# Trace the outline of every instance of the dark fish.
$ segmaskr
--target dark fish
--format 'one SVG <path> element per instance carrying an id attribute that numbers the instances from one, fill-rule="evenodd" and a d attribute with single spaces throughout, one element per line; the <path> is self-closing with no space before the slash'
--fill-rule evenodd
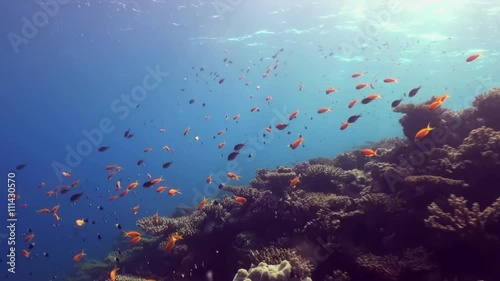
<path id="1" fill-rule="evenodd" d="M 135 135 L 134 134 L 130 134 L 126 137 L 130 139 L 131 138 Z"/>
<path id="2" fill-rule="evenodd" d="M 120 249 L 118 249 L 118 254 L 121 255 L 122 254 Z"/>
<path id="3" fill-rule="evenodd" d="M 21 165 L 17 165 L 16 168 L 17 170 L 21 170 L 27 166 L 27 164 L 19 164 Z"/>
<path id="4" fill-rule="evenodd" d="M 101 210 L 105 209 L 101 206 L 98 206 L 99 211 L 100 210 Z"/>
<path id="5" fill-rule="evenodd" d="M 200 67 L 200 71 L 204 71 L 206 69 L 204 67 Z"/>
<path id="6" fill-rule="evenodd" d="M 148 188 L 152 186 L 153 185 L 151 181 L 148 181 L 144 183 L 143 186 L 144 188 Z"/>
<path id="7" fill-rule="evenodd" d="M 165 169 L 170 167 L 173 162 L 174 161 L 172 161 L 164 163 L 162 167 Z"/>
<path id="8" fill-rule="evenodd" d="M 117 257 L 115 257 L 115 261 L 118 262 L 121 260 Z"/>
<path id="9" fill-rule="evenodd" d="M 102 238 L 101 234 L 99 233 L 98 232 L 97 237 L 100 241 Z"/>
<path id="10" fill-rule="evenodd" d="M 410 91 L 408 95 L 410 97 L 412 97 L 416 95 L 421 87 L 421 85 L 417 88 L 415 88 Z"/>
<path id="11" fill-rule="evenodd" d="M 27 248 L 32 249 L 35 247 L 35 243 L 33 242 L 34 243 L 30 243 L 29 247 Z"/>
<path id="12" fill-rule="evenodd" d="M 27 232 L 31 233 L 33 231 L 31 230 L 33 229 L 29 228 L 28 227 Z"/>
<path id="13" fill-rule="evenodd" d="M 125 138 L 129 138 L 128 137 L 130 134 L 130 130 L 129 128 L 126 132 L 125 130 L 124 136 Z"/>
<path id="14" fill-rule="evenodd" d="M 121 230 L 122 228 L 122 226 L 118 223 L 114 225 L 116 226 L 116 227 Z"/>
<path id="15" fill-rule="evenodd" d="M 398 106 L 400 106 L 398 105 L 402 102 L 403 98 L 401 98 L 401 99 L 393 101 L 391 104 L 391 107 L 394 108 Z"/>
<path id="16" fill-rule="evenodd" d="M 229 160 L 227 161 L 231 161 L 233 160 L 239 155 L 239 151 L 234 151 L 236 152 L 233 152 L 229 154 L 227 159 Z"/>
<path id="17" fill-rule="evenodd" d="M 214 200 L 213 203 L 213 205 L 219 205 L 219 202 L 216 200 Z"/>
<path id="18" fill-rule="evenodd" d="M 365 98 L 360 102 L 363 104 L 367 104 L 371 102 L 372 101 L 374 100 L 369 98 Z"/>
<path id="19" fill-rule="evenodd" d="M 245 145 L 247 143 L 240 143 L 242 144 L 238 144 L 234 146 L 234 150 L 237 151 L 241 150 Z"/>
<path id="20" fill-rule="evenodd" d="M 144 161 L 145 160 L 139 160 L 137 163 L 138 167 L 139 166 L 143 165 Z"/>
<path id="21" fill-rule="evenodd" d="M 110 147 L 111 146 L 101 146 L 103 147 L 99 147 L 98 151 L 100 152 L 104 152 L 108 150 Z"/>
<path id="22" fill-rule="evenodd" d="M 221 79 L 220 79 L 218 83 L 221 84 L 223 83 L 225 79 L 223 78 Z"/>
<path id="23" fill-rule="evenodd" d="M 79 199 L 83 194 L 83 192 L 75 194 L 70 197 L 70 201 L 73 202 Z"/>
<path id="24" fill-rule="evenodd" d="M 86 223 L 88 223 L 89 219 L 88 221 L 88 218 L 86 218 L 82 220 Z"/>
<path id="25" fill-rule="evenodd" d="M 45 252 L 42 254 L 46 257 L 49 257 L 49 254 L 46 252 Z"/>
<path id="26" fill-rule="evenodd" d="M 248 158 L 252 158 L 253 156 L 253 154 L 249 154 L 248 157 Z"/>
<path id="27" fill-rule="evenodd" d="M 63 196 L 65 194 L 71 189 L 67 188 L 62 188 L 60 192 Z"/>
<path id="28" fill-rule="evenodd" d="M 347 121 L 349 123 L 353 123 L 357 121 L 361 116 L 361 114 L 357 115 L 354 115 L 349 117 Z"/>
<path id="29" fill-rule="evenodd" d="M 193 104 L 195 101 L 195 99 L 190 99 L 189 102 L 189 104 Z"/>
<path id="30" fill-rule="evenodd" d="M 218 186 L 219 189 L 222 189 L 224 186 L 223 182 L 222 184 L 221 182 Z"/>
<path id="31" fill-rule="evenodd" d="M 202 103 L 202 106 L 205 107 L 206 105 L 206 103 Z"/>

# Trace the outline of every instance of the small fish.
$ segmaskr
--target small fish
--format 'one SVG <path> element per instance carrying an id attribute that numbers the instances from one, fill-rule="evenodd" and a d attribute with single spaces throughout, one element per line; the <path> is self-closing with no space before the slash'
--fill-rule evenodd
<path id="1" fill-rule="evenodd" d="M 31 244 L 30 242 L 28 249 L 30 250 L 34 248 L 36 243 L 32 242 Z"/>
<path id="2" fill-rule="evenodd" d="M 328 95 L 334 92 L 337 92 L 338 90 L 334 88 L 330 87 L 325 91 L 326 95 Z"/>
<path id="3" fill-rule="evenodd" d="M 141 234 L 139 232 L 135 231 L 127 231 L 129 232 L 124 231 L 124 237 L 135 238 L 133 237 L 141 236 Z"/>
<path id="4" fill-rule="evenodd" d="M 189 104 L 193 104 L 195 101 L 195 99 L 190 99 L 189 102 Z"/>
<path id="5" fill-rule="evenodd" d="M 163 176 L 159 176 L 161 177 L 159 178 L 154 179 L 150 182 L 154 185 L 160 182 L 164 181 Z"/>
<path id="6" fill-rule="evenodd" d="M 130 244 L 136 244 L 140 241 L 141 237 L 142 236 L 137 236 L 135 237 L 130 240 Z"/>
<path id="7" fill-rule="evenodd" d="M 226 143 L 224 140 L 223 142 L 222 142 L 218 144 L 218 148 L 220 149 L 224 147 Z"/>
<path id="8" fill-rule="evenodd" d="M 170 162 L 166 162 L 162 165 L 163 169 L 166 169 L 170 167 L 173 162 L 174 161 L 168 161 Z"/>
<path id="9" fill-rule="evenodd" d="M 122 226 L 118 223 L 114 225 L 116 226 L 114 227 L 116 227 L 121 230 L 122 228 Z"/>
<path id="10" fill-rule="evenodd" d="M 101 240 L 102 238 L 101 234 L 99 233 L 97 233 L 97 236 L 98 240 Z"/>
<path id="11" fill-rule="evenodd" d="M 73 261 L 76 262 L 80 261 L 86 254 L 83 249 L 81 252 L 77 254 L 73 257 Z"/>
<path id="12" fill-rule="evenodd" d="M 157 193 L 161 193 L 167 189 L 167 186 L 161 186 L 159 187 L 158 187 L 156 191 Z"/>
<path id="13" fill-rule="evenodd" d="M 252 112 L 256 112 L 254 111 L 260 112 L 260 110 L 257 106 L 253 106 L 250 110 Z"/>
<path id="14" fill-rule="evenodd" d="M 362 115 L 363 114 L 357 114 L 359 115 L 354 115 L 349 117 L 347 121 L 349 123 L 353 123 L 357 121 Z"/>
<path id="15" fill-rule="evenodd" d="M 237 151 L 233 151 L 235 152 L 230 153 L 227 158 L 229 160 L 227 161 L 231 161 L 235 159 L 236 159 L 236 158 L 239 154 L 241 152 Z"/>
<path id="16" fill-rule="evenodd" d="M 321 114 L 331 111 L 331 108 L 321 108 L 316 111 L 318 112 L 316 113 Z"/>
<path id="17" fill-rule="evenodd" d="M 139 183 L 140 182 L 137 181 L 130 183 L 127 188 L 127 190 L 131 190 L 137 187 Z"/>
<path id="18" fill-rule="evenodd" d="M 428 106 L 428 110 L 434 110 L 440 107 L 443 103 L 441 100 L 437 100 L 433 102 Z"/>
<path id="19" fill-rule="evenodd" d="M 45 208 L 43 209 L 38 210 L 35 212 L 44 214 L 46 213 L 48 213 L 51 211 L 47 208 Z"/>
<path id="20" fill-rule="evenodd" d="M 80 198 L 83 194 L 83 192 L 75 194 L 70 197 L 70 202 L 74 202 Z"/>
<path id="21" fill-rule="evenodd" d="M 363 149 L 359 151 L 361 152 L 361 153 L 366 156 L 370 157 L 374 156 L 378 156 L 376 149 L 375 151 L 371 149 Z"/>
<path id="22" fill-rule="evenodd" d="M 482 56 L 482 54 L 480 53 L 476 53 L 478 54 L 474 54 L 468 57 L 467 56 L 466 62 L 471 62 Z"/>
<path id="23" fill-rule="evenodd" d="M 183 239 L 183 237 L 179 235 L 172 235 L 169 240 L 167 244 L 166 245 L 165 250 L 168 252 L 170 252 L 174 247 L 177 240 Z"/>
<path id="24" fill-rule="evenodd" d="M 148 188 L 152 186 L 153 184 L 152 185 L 151 181 L 148 181 L 144 183 L 143 186 L 144 188 Z"/>
<path id="25" fill-rule="evenodd" d="M 342 130 L 346 129 L 349 125 L 351 123 L 347 122 L 345 122 L 341 124 L 340 130 Z"/>
<path id="26" fill-rule="evenodd" d="M 61 172 L 62 176 L 67 177 L 71 177 L 72 175 L 73 174 L 63 171 L 62 170 L 62 174 Z"/>
<path id="27" fill-rule="evenodd" d="M 111 270 L 110 275 L 110 281 L 116 281 L 116 275 L 117 271 L 121 268 L 119 268 L 115 265 L 113 269 Z"/>
<path id="28" fill-rule="evenodd" d="M 20 164 L 16 166 L 16 170 L 20 170 L 24 169 L 27 165 L 28 164 Z"/>
<path id="29" fill-rule="evenodd" d="M 35 234 L 33 233 L 25 237 L 24 241 L 26 242 L 30 242 L 35 236 Z"/>
<path id="30" fill-rule="evenodd" d="M 289 125 L 282 122 L 281 122 L 279 123 L 274 127 L 277 127 L 275 128 L 279 130 L 283 130 Z"/>
<path id="31" fill-rule="evenodd" d="M 49 254 L 46 252 L 45 252 L 42 254 L 46 257 L 49 257 Z"/>
<path id="32" fill-rule="evenodd" d="M 211 175 L 209 175 L 206 180 L 207 185 L 208 184 L 211 184 L 213 180 L 212 179 Z"/>
<path id="33" fill-rule="evenodd" d="M 236 120 L 240 118 L 240 114 L 237 114 L 231 119 Z"/>
<path id="34" fill-rule="evenodd" d="M 363 72 L 359 73 L 355 73 L 351 75 L 352 78 L 356 78 L 361 76 L 367 73 L 368 72 Z"/>
<path id="35" fill-rule="evenodd" d="M 100 152 L 104 152 L 108 150 L 109 148 L 110 150 L 110 146 L 102 146 L 98 148 L 99 153 Z"/>
<path id="36" fill-rule="evenodd" d="M 189 133 L 190 129 L 190 127 L 189 127 L 185 129 L 183 133 L 184 137 L 185 136 Z"/>
<path id="37" fill-rule="evenodd" d="M 247 201 L 246 198 L 238 196 L 236 198 L 235 196 L 235 201 L 240 204 L 242 204 L 246 202 Z"/>
<path id="38" fill-rule="evenodd" d="M 420 86 L 411 90 L 408 95 L 409 97 L 413 97 L 417 94 L 421 87 L 421 84 Z"/>
<path id="39" fill-rule="evenodd" d="M 298 183 L 300 183 L 300 180 L 298 176 L 295 177 L 295 178 L 290 181 L 290 183 L 289 187 L 291 188 L 295 188 Z"/>
<path id="40" fill-rule="evenodd" d="M 133 207 L 132 210 L 132 214 L 135 215 L 138 213 L 138 210 L 140 206 L 140 204 L 138 205 Z"/>
<path id="41" fill-rule="evenodd" d="M 373 90 L 374 88 L 373 84 L 369 83 L 362 83 L 357 85 L 356 84 L 355 89 L 359 90 L 364 88 L 368 86 L 370 86 Z"/>
<path id="42" fill-rule="evenodd" d="M 227 175 L 228 178 L 231 179 L 239 180 L 240 176 L 232 172 L 228 172 Z"/>
<path id="43" fill-rule="evenodd" d="M 85 224 L 85 220 L 83 219 L 77 219 L 76 221 L 76 225 L 81 227 L 82 226 Z"/>
<path id="44" fill-rule="evenodd" d="M 198 204 L 197 209 L 198 210 L 200 210 L 205 206 L 206 202 L 206 198 L 204 197 L 202 201 Z"/>
<path id="45" fill-rule="evenodd" d="M 390 77 L 388 78 L 386 78 L 382 81 L 385 83 L 398 83 L 398 79 Z"/>
<path id="46" fill-rule="evenodd" d="M 22 255 L 26 257 L 27 258 L 29 258 L 31 253 L 28 251 L 24 249 L 22 251 Z"/>
<path id="47" fill-rule="evenodd" d="M 152 152 L 152 148 L 147 148 L 143 151 L 146 153 L 150 152 L 151 150 Z"/>
<path id="48" fill-rule="evenodd" d="M 221 84 L 225 81 L 225 78 L 223 78 L 219 80 L 218 83 Z"/>
<path id="49" fill-rule="evenodd" d="M 300 111 L 298 109 L 296 110 L 289 115 L 289 121 L 290 121 L 296 118 L 296 117 Z"/>
<path id="50" fill-rule="evenodd" d="M 289 145 L 289 147 L 293 150 L 297 148 L 297 147 L 301 145 L 304 139 L 301 135 L 300 137 Z"/>
<path id="51" fill-rule="evenodd" d="M 420 130 L 416 133 L 415 137 L 415 141 L 421 140 L 423 138 L 428 135 L 431 130 L 436 129 L 431 127 L 430 128 L 430 123 L 428 123 L 427 127 Z"/>
<path id="52" fill-rule="evenodd" d="M 394 108 L 398 106 L 399 106 L 403 99 L 402 97 L 401 99 L 393 101 L 391 104 L 391 107 Z"/>
<path id="53" fill-rule="evenodd" d="M 126 132 L 125 130 L 124 137 L 127 138 L 128 138 L 130 134 L 130 130 L 131 131 L 129 128 Z"/>
<path id="54" fill-rule="evenodd" d="M 348 108 L 352 108 L 357 102 L 357 99 L 352 100 L 348 105 Z"/>
<path id="55" fill-rule="evenodd" d="M 144 160 L 140 160 L 137 162 L 137 166 L 142 166 L 144 162 Z"/>
<path id="56" fill-rule="evenodd" d="M 246 144 L 247 143 L 242 143 L 238 144 L 234 146 L 234 150 L 237 151 L 241 150 Z"/>
<path id="57" fill-rule="evenodd" d="M 439 96 L 435 99 L 435 102 L 440 101 L 440 102 L 444 102 L 446 99 L 450 97 L 450 96 L 447 92 L 445 95 Z"/>
<path id="58" fill-rule="evenodd" d="M 183 194 L 177 189 L 173 189 L 173 188 L 169 190 L 168 193 L 170 196 L 174 196 L 179 194 Z"/>

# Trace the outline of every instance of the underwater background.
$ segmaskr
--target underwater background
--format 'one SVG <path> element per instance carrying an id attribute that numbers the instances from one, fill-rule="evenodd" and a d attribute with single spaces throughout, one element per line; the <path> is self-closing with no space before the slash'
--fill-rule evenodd
<path id="1" fill-rule="evenodd" d="M 499 32 L 500 4 L 496 1 L 274 1 L 222 0 L 208 1 L 116 0 L 55 0 L 23 1 L 5 0 L 0 3 L 1 62 L 0 119 L 2 131 L 0 162 L 4 184 L 0 191 L 5 226 L 0 227 L 1 277 L 6 280 L 266 280 L 261 275 L 270 274 L 270 280 L 457 280 L 500 280 L 500 198 L 498 187 L 500 166 L 500 121 Z M 139 231 L 126 238 L 123 231 Z M 10 241 L 15 240 L 14 259 L 12 253 Z M 15 231 L 7 227 L 15 220 Z"/>

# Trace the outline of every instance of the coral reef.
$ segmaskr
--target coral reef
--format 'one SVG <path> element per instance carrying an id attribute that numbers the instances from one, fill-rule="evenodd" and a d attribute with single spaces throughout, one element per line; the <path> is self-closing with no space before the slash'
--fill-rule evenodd
<path id="1" fill-rule="evenodd" d="M 472 107 L 459 111 L 445 109 L 427 110 L 431 99 L 421 104 L 402 104 L 393 110 L 403 114 L 400 121 L 405 138 L 392 138 L 363 145 L 378 151 L 378 156 L 368 157 L 357 150 L 342 153 L 332 158 L 317 158 L 288 167 L 280 166 L 274 169 L 258 169 L 254 179 L 246 186 L 219 185 L 222 195 L 218 198 L 208 198 L 204 207 L 199 210 L 186 206 L 179 206 L 172 217 L 145 217 L 138 220 L 137 225 L 145 234 L 140 244 L 132 246 L 120 236 L 108 257 L 100 261 L 86 261 L 77 265 L 75 273 L 67 280 L 105 280 L 115 263 L 126 270 L 119 272 L 119 278 L 153 277 L 159 280 L 205 280 L 209 270 L 219 280 L 309 280 L 324 281 L 475 280 L 500 280 L 500 196 L 500 114 L 500 89 L 496 88 L 475 98 Z M 423 140 L 415 141 L 415 133 L 428 125 L 429 121 L 434 129 Z M 165 250 L 171 235 L 183 235 L 170 251 Z M 246 197 L 244 204 L 235 201 L 234 196 Z M 300 181 L 293 187 L 289 184 L 296 176 Z M 117 263 L 117 248 L 122 250 Z"/>

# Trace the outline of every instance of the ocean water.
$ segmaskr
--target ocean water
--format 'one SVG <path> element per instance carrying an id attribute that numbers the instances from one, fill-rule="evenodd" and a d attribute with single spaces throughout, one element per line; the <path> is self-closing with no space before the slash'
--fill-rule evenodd
<path id="1" fill-rule="evenodd" d="M 220 183 L 247 185 L 255 176 L 256 169 L 290 165 L 317 157 L 333 157 L 339 153 L 366 147 L 372 142 L 391 137 L 404 137 L 399 119 L 403 115 L 392 111 L 391 103 L 402 97 L 404 103 L 421 103 L 436 95 L 451 94 L 443 107 L 459 111 L 472 105 L 474 97 L 500 84 L 498 75 L 500 7 L 497 1 L 258 1 L 176 1 L 146 0 L 98 1 L 52 0 L 24 1 L 5 0 L 0 3 L 1 58 L 0 120 L 2 125 L 1 166 L 4 183 L 0 193 L 4 217 L 8 216 L 8 175 L 16 184 L 15 273 L 9 272 L 8 241 L 7 217 L 0 228 L 1 276 L 7 280 L 64 280 L 75 269 L 73 256 L 84 249 L 88 259 L 102 259 L 114 249 L 124 230 L 137 230 L 136 219 L 153 215 L 170 216 L 179 204 L 195 207 L 205 197 L 214 199 L 221 196 Z M 122 190 L 137 179 L 140 185 L 125 196 L 109 202 L 109 196 L 120 194 L 115 190 L 116 180 L 121 180 Z M 47 197 L 47 192 L 76 181 L 81 182 L 65 194 Z M 154 192 L 160 184 L 181 190 L 177 196 Z M 35 211 L 58 205 L 61 221 L 56 221 L 52 213 L 40 214 Z M 164 181 L 150 188 L 141 187 L 149 174 L 154 178 L 164 177 Z M 32 230 L 34 246 L 28 259 L 20 253 L 30 245 L 24 241 Z M 235 161 L 226 160 L 235 144 L 246 143 Z M 338 128 L 348 117 L 362 113 L 361 118 L 343 131 Z M 106 166 L 113 164 L 124 167 L 109 180 Z M 364 106 L 360 100 L 373 93 L 383 96 Z M 239 182 L 226 178 L 227 171 L 242 176 Z M 372 83 L 374 88 L 354 89 L 359 83 Z M 408 97 L 408 91 L 422 85 L 416 97 Z M 288 147 L 301 136 L 304 142 L 295 149 Z M 468 64 L 465 58 L 478 53 L 483 55 Z M 274 128 L 279 121 L 289 124 L 283 131 Z M 76 219 L 89 219 L 82 228 L 75 225 Z M 70 203 L 70 196 L 83 192 L 81 199 Z M 292 122 L 287 118 L 296 108 L 300 112 Z M 398 83 L 383 83 L 387 77 L 397 78 Z M 317 114 L 318 108 L 331 108 L 331 112 Z M 205 182 L 209 174 L 214 178 L 211 186 Z M 165 170 L 162 165 L 170 160 L 174 163 Z M 352 109 L 347 106 L 355 98 L 358 102 Z M 132 208 L 140 204 L 137 214 L 132 215 Z M 61 171 L 72 173 L 68 179 L 62 176 Z M 329 95 L 324 92 L 331 87 L 337 90 Z M 124 134 L 128 129 L 134 137 L 126 138 Z M 98 147 L 110 147 L 107 151 L 99 152 Z M 162 149 L 167 144 L 175 153 Z M 351 78 L 353 73 L 362 73 L 361 77 Z M 272 133 L 264 130 L 271 125 Z"/>

